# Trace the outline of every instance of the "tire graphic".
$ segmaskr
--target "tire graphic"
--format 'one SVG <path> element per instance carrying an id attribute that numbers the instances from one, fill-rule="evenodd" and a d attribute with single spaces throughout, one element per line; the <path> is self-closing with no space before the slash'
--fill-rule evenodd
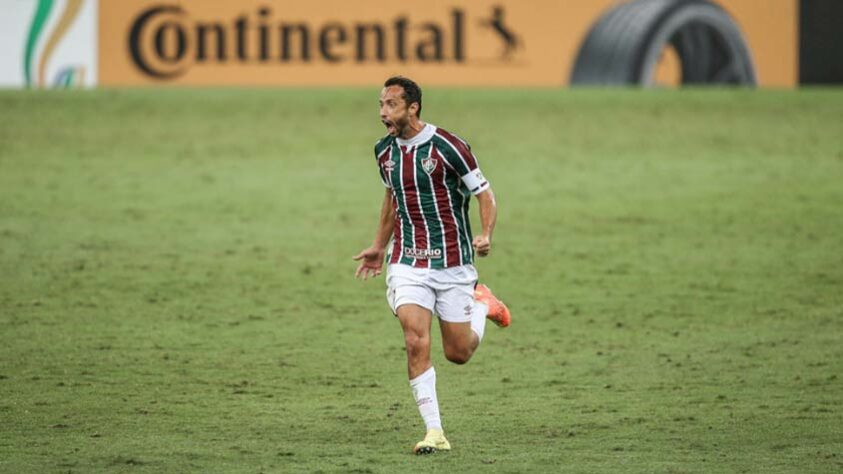
<path id="1" fill-rule="evenodd" d="M 672 45 L 681 60 L 681 84 L 709 84 L 756 85 L 756 77 L 751 55 L 738 26 L 723 9 L 707 0 L 634 0 L 618 6 L 604 14 L 591 29 L 580 48 L 571 77 L 571 85 L 631 85 L 652 86 L 654 72 L 660 56 L 666 46 Z"/>

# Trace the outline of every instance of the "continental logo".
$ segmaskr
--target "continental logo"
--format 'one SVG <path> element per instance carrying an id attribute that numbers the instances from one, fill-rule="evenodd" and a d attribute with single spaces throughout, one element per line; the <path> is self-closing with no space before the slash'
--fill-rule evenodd
<path id="1" fill-rule="evenodd" d="M 184 74 L 193 67 L 212 64 L 270 65 L 345 64 L 466 64 L 474 61 L 508 63 L 522 47 L 520 36 L 508 22 L 505 7 L 497 6 L 475 15 L 462 8 L 447 8 L 439 21 L 417 21 L 408 15 L 399 15 L 388 19 L 374 18 L 363 21 L 341 21 L 311 22 L 304 18 L 286 18 L 268 6 L 261 6 L 233 17 L 208 20 L 193 18 L 189 10 L 177 4 L 157 4 L 140 11 L 131 22 L 127 38 L 132 63 L 146 76 L 161 80 L 171 79 Z M 485 34 L 499 42 L 499 52 L 495 57 L 473 58 L 466 42 L 467 28 L 477 24 Z"/>

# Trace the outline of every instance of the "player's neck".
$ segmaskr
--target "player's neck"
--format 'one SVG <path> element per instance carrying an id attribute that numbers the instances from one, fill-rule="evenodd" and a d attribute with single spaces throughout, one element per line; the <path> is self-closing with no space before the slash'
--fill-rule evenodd
<path id="1" fill-rule="evenodd" d="M 409 140 L 418 135 L 424 128 L 426 124 L 418 119 L 411 119 L 408 125 L 402 132 L 399 137 L 403 140 Z"/>

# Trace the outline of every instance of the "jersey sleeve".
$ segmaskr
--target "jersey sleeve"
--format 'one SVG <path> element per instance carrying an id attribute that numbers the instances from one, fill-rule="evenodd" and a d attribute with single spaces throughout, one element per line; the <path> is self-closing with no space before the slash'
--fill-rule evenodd
<path id="1" fill-rule="evenodd" d="M 461 177 L 462 180 L 472 194 L 476 195 L 484 191 L 490 187 L 488 180 L 487 181 L 478 167 L 467 174 Z"/>
<path id="2" fill-rule="evenodd" d="M 383 184 L 387 189 L 392 187 L 388 176 L 385 169 L 385 161 L 389 159 L 389 148 L 387 147 L 385 148 L 381 146 L 382 141 L 378 141 L 374 148 L 374 152 L 379 173 L 381 180 Z"/>
<path id="3" fill-rule="evenodd" d="M 444 149 L 443 152 L 444 157 L 449 166 L 455 170 L 471 193 L 475 195 L 484 191 L 490 187 L 489 182 L 485 178 L 480 170 L 478 160 L 471 150 L 470 145 L 457 136 L 439 129 L 438 133 L 440 137 Z"/>

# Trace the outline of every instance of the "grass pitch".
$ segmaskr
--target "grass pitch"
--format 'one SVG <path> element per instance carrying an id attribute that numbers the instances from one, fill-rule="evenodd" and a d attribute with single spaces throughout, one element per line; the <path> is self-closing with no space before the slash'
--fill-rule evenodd
<path id="1" fill-rule="evenodd" d="M 0 92 L 0 472 L 471 472 L 810 473 L 843 471 L 843 94 L 838 91 L 488 91 L 426 90 L 423 118 L 460 134 L 471 142 L 497 194 L 500 212 L 492 257 L 477 262 L 482 279 L 510 304 L 515 322 L 507 331 L 490 326 L 475 359 L 465 366 L 448 365 L 434 341 L 443 420 L 454 451 L 420 459 L 409 452 L 424 431 L 406 380 L 402 336 L 385 303 L 383 280 L 357 282 L 351 256 L 372 241 L 382 190 L 370 149 L 383 130 L 377 119 L 377 89 L 373 90 Z"/>

